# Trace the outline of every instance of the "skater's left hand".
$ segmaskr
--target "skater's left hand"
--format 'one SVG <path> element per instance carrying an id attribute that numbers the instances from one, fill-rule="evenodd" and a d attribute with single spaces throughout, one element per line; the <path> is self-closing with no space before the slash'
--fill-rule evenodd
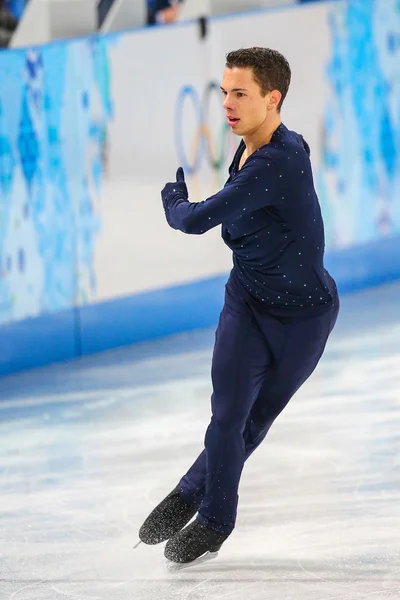
<path id="1" fill-rule="evenodd" d="M 188 199 L 188 192 L 185 180 L 183 168 L 179 167 L 176 174 L 176 181 L 174 182 L 167 183 L 161 193 L 164 209 L 168 207 L 168 203 L 178 198 L 186 200 Z"/>
<path id="2" fill-rule="evenodd" d="M 172 215 L 170 213 L 170 209 L 174 208 L 174 204 L 184 201 L 185 203 L 188 199 L 188 190 L 185 181 L 183 168 L 179 167 L 176 174 L 176 181 L 174 182 L 167 183 L 161 193 L 165 216 L 168 223 L 172 228 L 177 229 L 172 219 Z"/>

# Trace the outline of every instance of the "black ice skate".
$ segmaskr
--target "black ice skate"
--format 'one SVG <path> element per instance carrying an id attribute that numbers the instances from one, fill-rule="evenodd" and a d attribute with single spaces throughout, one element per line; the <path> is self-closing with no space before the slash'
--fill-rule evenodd
<path id="1" fill-rule="evenodd" d="M 177 486 L 151 513 L 140 528 L 139 537 L 142 542 L 149 545 L 154 545 L 165 541 L 178 532 L 193 518 L 197 511 L 197 506 L 187 504 L 179 493 L 179 486 Z"/>
<path id="2" fill-rule="evenodd" d="M 229 534 L 225 534 L 219 533 L 207 527 L 197 520 L 195 521 L 179 532 L 167 542 L 164 553 L 166 558 L 173 563 L 184 564 L 193 563 L 193 561 L 198 562 L 208 554 L 210 558 L 214 558 L 227 538 Z"/>

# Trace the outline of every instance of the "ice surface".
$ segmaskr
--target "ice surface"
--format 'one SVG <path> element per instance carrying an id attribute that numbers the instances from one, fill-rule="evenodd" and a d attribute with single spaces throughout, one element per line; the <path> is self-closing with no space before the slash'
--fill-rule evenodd
<path id="1" fill-rule="evenodd" d="M 208 330 L 143 345 L 0 380 L 0 600 L 100 599 L 115 600 L 329 600 L 400 599 L 400 284 L 394 284 L 342 298 L 342 314 L 319 368 L 276 421 L 267 439 L 246 464 L 240 490 L 239 516 L 236 530 L 224 545 L 217 559 L 183 571 L 169 573 L 163 560 L 163 546 L 134 548 L 138 529 L 148 513 L 175 484 L 200 451 L 210 415 L 210 364 L 214 331 Z"/>

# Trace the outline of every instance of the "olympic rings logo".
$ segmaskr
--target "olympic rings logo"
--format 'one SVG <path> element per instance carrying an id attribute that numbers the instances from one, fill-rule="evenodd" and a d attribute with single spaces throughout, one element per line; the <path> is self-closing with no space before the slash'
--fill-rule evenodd
<path id="1" fill-rule="evenodd" d="M 228 150 L 227 145 L 227 139 L 232 139 L 233 135 L 225 118 L 218 134 L 217 144 L 214 143 L 213 136 L 209 123 L 211 98 L 217 92 L 219 100 L 222 105 L 220 86 L 215 82 L 211 82 L 206 86 L 202 98 L 192 86 L 186 86 L 182 88 L 179 94 L 176 106 L 175 117 L 176 146 L 180 163 L 184 170 L 188 175 L 192 175 L 198 171 L 202 164 L 204 157 L 206 157 L 210 165 L 214 170 L 219 171 L 223 168 L 227 155 Z M 184 145 L 183 118 L 185 103 L 190 101 L 197 114 L 197 129 L 191 145 L 191 154 L 188 158 Z M 236 151 L 237 143 L 232 150 Z"/>

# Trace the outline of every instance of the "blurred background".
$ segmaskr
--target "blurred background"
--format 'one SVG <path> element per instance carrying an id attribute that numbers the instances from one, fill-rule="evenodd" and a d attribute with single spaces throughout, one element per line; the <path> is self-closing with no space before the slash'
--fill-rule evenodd
<path id="1" fill-rule="evenodd" d="M 275 0 L 107 0 L 11 0 L 1 2 L 1 36 L 9 48 L 0 52 L 0 327 L 4 342 L 0 362 L 0 375 L 153 338 L 215 324 L 221 304 L 223 286 L 232 261 L 216 229 L 201 237 L 190 237 L 167 228 L 160 206 L 160 190 L 182 164 L 187 175 L 192 201 L 206 198 L 223 186 L 229 164 L 238 142 L 225 123 L 219 89 L 226 53 L 233 48 L 256 45 L 276 47 L 289 59 L 294 76 L 282 118 L 288 127 L 301 132 L 311 145 L 315 181 L 325 219 L 327 263 L 343 292 L 357 290 L 400 277 L 400 170 L 399 123 L 400 115 L 400 17 L 398 0 L 357 0 L 334 2 Z M 203 302 L 190 302 L 201 293 Z"/>
<path id="2" fill-rule="evenodd" d="M 246 598 L 349 598 L 399 598 L 399 507 L 400 261 L 400 1 L 394 0 L 0 0 L 0 396 L 0 490 L 2 497 L 0 531 L 5 544 L 3 571 L 10 598 L 56 598 L 56 588 L 73 597 L 218 599 L 226 577 L 257 586 L 269 555 L 274 590 L 250 589 Z M 282 111 L 283 123 L 302 134 L 309 143 L 315 181 L 325 221 L 327 267 L 338 282 L 343 310 L 319 371 L 284 414 L 246 476 L 238 547 L 254 570 L 247 572 L 238 553 L 219 572 L 221 588 L 204 587 L 194 592 L 191 587 L 205 581 L 203 574 L 169 589 L 160 572 L 156 583 L 146 550 L 132 567 L 131 544 L 144 517 L 189 465 L 183 458 L 197 455 L 209 417 L 210 369 L 213 337 L 232 260 L 217 228 L 202 236 L 187 236 L 166 226 L 159 192 L 183 165 L 192 201 L 204 200 L 223 186 L 237 142 L 226 123 L 219 90 L 227 51 L 249 46 L 267 46 L 281 51 L 292 65 L 292 85 Z M 66 574 L 88 567 L 89 556 L 97 557 L 86 588 L 77 574 L 74 586 L 62 587 Z M 276 528 L 258 537 L 260 552 L 252 553 L 257 521 Z M 304 596 L 287 583 L 293 577 L 303 584 Z M 243 598 L 240 585 L 229 597 Z M 135 586 L 122 587 L 134 577 Z M 282 576 L 289 587 L 279 587 Z"/>

